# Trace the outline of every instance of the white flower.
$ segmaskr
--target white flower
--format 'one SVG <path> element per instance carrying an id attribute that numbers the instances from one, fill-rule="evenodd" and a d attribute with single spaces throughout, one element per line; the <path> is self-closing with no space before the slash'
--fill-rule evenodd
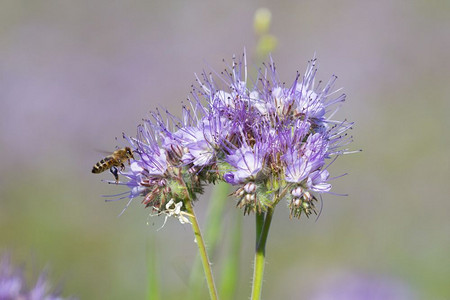
<path id="1" fill-rule="evenodd" d="M 164 214 L 165 214 L 165 219 L 163 224 L 158 230 L 162 229 L 165 225 L 167 221 L 168 217 L 173 217 L 178 218 L 181 224 L 191 224 L 190 219 L 189 221 L 188 217 L 193 217 L 192 215 L 186 212 L 181 210 L 183 203 L 182 201 L 175 203 L 174 199 L 171 199 L 165 206 L 165 210 L 159 212 L 157 215 Z M 158 209 L 154 207 L 155 211 L 156 210 Z"/>

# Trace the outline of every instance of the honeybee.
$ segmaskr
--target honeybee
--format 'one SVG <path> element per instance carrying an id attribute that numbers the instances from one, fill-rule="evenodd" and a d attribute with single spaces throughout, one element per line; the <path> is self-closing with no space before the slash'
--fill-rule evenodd
<path id="1" fill-rule="evenodd" d="M 101 173 L 109 169 L 116 179 L 117 184 L 119 180 L 118 171 L 117 167 L 120 167 L 122 172 L 125 168 L 124 162 L 127 161 L 130 165 L 130 159 L 134 159 L 132 151 L 129 147 L 124 147 L 126 148 L 119 149 L 115 151 L 110 155 L 107 156 L 95 164 L 92 169 L 92 173 Z"/>

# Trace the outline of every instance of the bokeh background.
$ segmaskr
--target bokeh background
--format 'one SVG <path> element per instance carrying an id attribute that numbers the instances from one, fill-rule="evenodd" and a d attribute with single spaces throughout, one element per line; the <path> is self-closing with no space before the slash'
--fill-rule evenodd
<path id="1" fill-rule="evenodd" d="M 197 1 L 5 1 L 0 7 L 0 253 L 10 252 L 14 261 L 36 272 L 47 266 L 52 280 L 64 286 L 64 295 L 74 295 L 82 299 L 144 299 L 148 293 L 148 252 L 156 252 L 161 272 L 160 281 L 164 299 L 178 299 L 187 293 L 188 274 L 197 251 L 191 229 L 172 219 L 158 232 L 164 218 L 151 218 L 137 200 L 120 218 L 125 201 L 105 203 L 100 195 L 120 193 L 125 189 L 105 184 L 101 179 L 110 179 L 110 174 L 94 175 L 90 173 L 93 164 L 104 156 L 97 150 L 110 150 L 123 145 L 122 132 L 133 135 L 136 127 L 150 110 L 163 106 L 177 115 L 194 79 L 194 72 L 200 73 L 208 64 L 217 71 L 225 68 L 222 60 L 241 53 L 245 47 L 250 58 L 254 56 L 256 39 L 253 29 L 253 16 L 257 8 L 264 6 L 272 11 L 272 33 L 279 43 L 273 55 L 282 81 L 292 82 L 297 70 L 303 73 L 309 60 L 315 53 L 319 60 L 318 78 L 326 80 L 333 74 L 339 75 L 336 87 L 343 87 L 348 99 L 337 116 L 355 121 L 353 149 L 364 152 L 339 158 L 331 167 L 332 174 L 350 173 L 332 183 L 334 192 L 350 194 L 345 197 L 326 195 L 323 200 L 323 210 L 319 219 L 288 220 L 288 210 L 281 205 L 276 212 L 267 247 L 268 261 L 263 292 L 264 299 L 311 299 L 329 289 L 356 284 L 357 279 L 367 278 L 366 285 L 391 289 L 402 299 L 450 299 L 450 132 L 450 2 L 446 1 Z M 237 299 L 246 299 L 250 295 L 253 249 L 254 217 L 244 217 L 242 261 Z M 204 196 L 196 206 L 201 222 L 204 218 L 208 197 Z M 231 199 L 226 215 L 231 219 L 241 215 Z M 216 273 L 222 268 L 219 256 L 212 258 Z"/>

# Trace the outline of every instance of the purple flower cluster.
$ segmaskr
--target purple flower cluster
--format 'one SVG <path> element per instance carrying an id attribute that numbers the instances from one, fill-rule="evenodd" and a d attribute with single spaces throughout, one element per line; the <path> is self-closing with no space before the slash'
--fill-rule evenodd
<path id="1" fill-rule="evenodd" d="M 46 273 L 42 273 L 39 277 L 35 285 L 31 288 L 27 286 L 23 272 L 19 269 L 14 268 L 11 264 L 9 256 L 3 256 L 0 261 L 0 299 L 10 300 L 17 299 L 28 299 L 32 300 L 36 299 L 51 300 L 58 300 L 69 299 L 67 298 L 62 298 L 59 292 L 49 292 L 49 284 L 46 279 Z"/>
<path id="2" fill-rule="evenodd" d="M 198 76 L 187 106 L 183 107 L 182 118 L 178 118 L 167 112 L 164 117 L 159 111 L 153 112 L 151 118 L 138 127 L 138 133 L 135 138 L 125 137 L 140 158 L 132 162 L 130 170 L 123 174 L 129 178 L 127 185 L 131 188 L 130 199 L 142 195 L 144 204 L 160 211 L 169 200 L 177 202 L 195 198 L 203 190 L 202 185 L 222 180 L 238 188 L 233 194 L 238 198 L 238 206 L 244 209 L 244 213 L 262 212 L 278 203 L 283 198 L 287 199 L 292 216 L 299 217 L 302 212 L 308 216 L 315 211 L 316 194 L 329 192 L 331 188 L 327 160 L 345 152 L 344 147 L 352 140 L 345 133 L 353 124 L 346 121 L 335 121 L 326 116 L 333 113 L 331 107 L 346 100 L 344 94 L 333 96 L 337 92 L 332 90 L 336 77 L 334 76 L 324 85 L 315 82 L 316 60 L 311 60 L 304 75 L 297 74 L 291 85 L 287 86 L 279 80 L 273 61 L 260 70 L 253 84 L 248 81 L 245 55 L 240 59 L 233 59 L 233 63 L 222 73 L 202 74 Z"/>
<path id="3" fill-rule="evenodd" d="M 414 289 L 398 278 L 386 275 L 365 273 L 361 272 L 339 272 L 335 274 L 323 274 L 321 277 L 321 282 L 316 284 L 316 286 L 309 286 L 308 294 L 306 298 L 313 300 L 362 300 L 415 300 L 419 299 L 418 295 Z"/>

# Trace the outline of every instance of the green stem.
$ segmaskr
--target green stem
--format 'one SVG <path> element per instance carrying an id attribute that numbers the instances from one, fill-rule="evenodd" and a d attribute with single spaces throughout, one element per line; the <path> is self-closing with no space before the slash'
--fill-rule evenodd
<path id="1" fill-rule="evenodd" d="M 256 225 L 256 239 L 255 243 L 256 247 L 258 246 L 261 235 L 262 229 L 263 229 L 264 221 L 264 217 L 265 217 L 263 213 L 256 213 L 255 217 Z"/>
<path id="2" fill-rule="evenodd" d="M 223 216 L 229 192 L 229 185 L 224 182 L 219 182 L 214 188 L 208 205 L 208 209 L 204 226 L 205 229 L 203 235 L 208 244 L 208 254 L 213 257 L 218 247 L 219 241 L 222 236 L 223 226 Z M 185 300 L 195 300 L 203 298 L 204 286 L 202 279 L 204 276 L 202 270 L 201 257 L 197 255 L 192 268 L 189 280 L 189 294 Z M 220 293 L 219 295 L 221 299 L 225 299 Z"/>
<path id="3" fill-rule="evenodd" d="M 257 228 L 256 232 L 257 234 L 256 247 L 254 267 L 253 282 L 252 293 L 251 300 L 259 300 L 261 296 L 263 278 L 265 261 L 265 248 L 268 235 L 273 214 L 274 210 L 273 208 L 268 208 L 265 217 L 264 222 L 261 229 L 261 221 L 264 216 L 263 214 L 257 214 L 256 217 Z"/>
<path id="4" fill-rule="evenodd" d="M 187 211 L 190 215 L 190 218 L 198 247 L 202 262 L 207 283 L 210 296 L 211 300 L 217 300 L 218 298 L 211 267 L 204 242 L 201 233 L 199 225 L 196 217 L 190 200 L 189 199 L 184 203 Z"/>
<path id="5" fill-rule="evenodd" d="M 158 244 L 154 235 L 150 235 L 147 240 L 147 248 L 148 256 L 147 254 L 148 285 L 147 300 L 161 300 L 160 285 L 161 287 L 160 280 L 160 276 L 159 272 L 160 270 L 159 265 L 158 254 L 159 252 L 157 248 Z"/>
<path id="6" fill-rule="evenodd" d="M 234 214 L 230 232 L 230 241 L 227 247 L 227 252 L 226 257 L 223 261 L 222 265 L 221 280 L 219 291 L 220 298 L 229 300 L 232 299 L 236 299 L 237 288 L 240 276 L 240 262 L 242 238 L 242 228 L 243 216 L 240 214 Z"/>

